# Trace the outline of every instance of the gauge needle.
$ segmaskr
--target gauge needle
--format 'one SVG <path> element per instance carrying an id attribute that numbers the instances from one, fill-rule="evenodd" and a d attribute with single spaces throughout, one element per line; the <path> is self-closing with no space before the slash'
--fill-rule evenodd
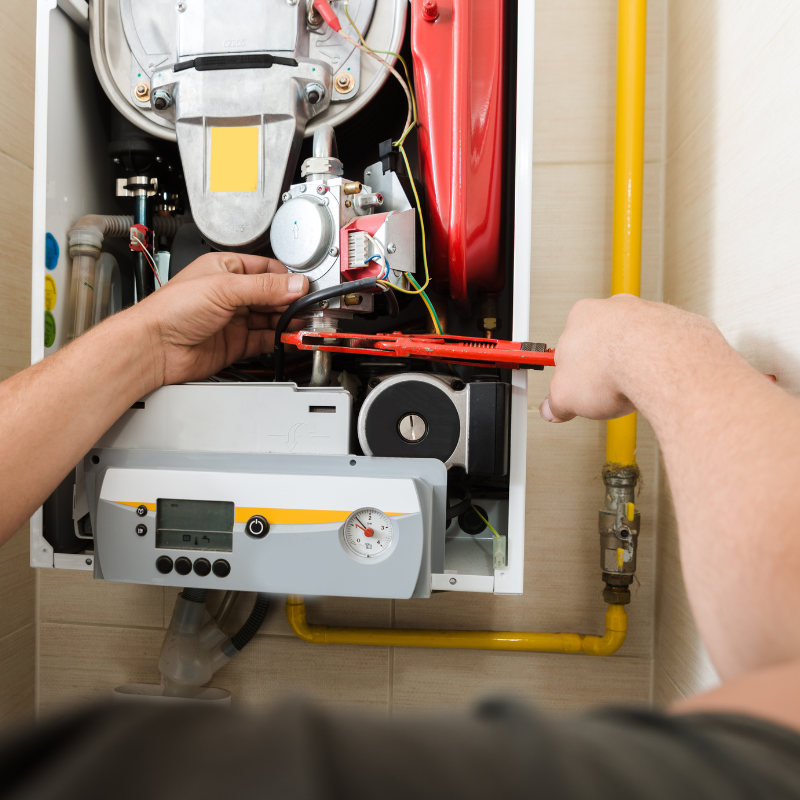
<path id="1" fill-rule="evenodd" d="M 360 524 L 356 517 L 355 522 L 356 526 L 363 530 L 366 537 L 371 537 L 375 534 L 372 528 L 366 528 Z"/>

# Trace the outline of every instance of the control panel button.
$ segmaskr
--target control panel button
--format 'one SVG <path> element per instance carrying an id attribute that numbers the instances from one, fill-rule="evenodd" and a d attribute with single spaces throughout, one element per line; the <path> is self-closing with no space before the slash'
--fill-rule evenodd
<path id="1" fill-rule="evenodd" d="M 204 558 L 200 558 L 195 561 L 193 567 L 195 572 L 198 576 L 203 577 L 208 576 L 211 570 L 211 565 L 209 561 Z"/>
<path id="2" fill-rule="evenodd" d="M 136 509 L 136 514 L 141 517 L 143 517 L 147 515 L 147 507 L 144 505 L 139 505 Z"/>
<path id="3" fill-rule="evenodd" d="M 269 532 L 269 524 L 265 517 L 259 515 L 255 515 L 249 518 L 245 526 L 245 532 L 250 536 L 254 538 L 264 538 Z"/>
<path id="4" fill-rule="evenodd" d="M 141 523 L 136 526 L 136 531 L 137 535 L 142 536 L 146 535 L 147 531 L 147 526 Z"/>
<path id="5" fill-rule="evenodd" d="M 186 557 L 181 557 L 176 560 L 175 565 L 175 570 L 178 574 L 183 575 L 187 575 L 191 572 L 192 568 L 192 563 L 190 559 Z"/>
<path id="6" fill-rule="evenodd" d="M 231 570 L 230 563 L 223 559 L 219 559 L 214 562 L 213 567 L 213 571 L 214 575 L 220 578 L 225 578 L 230 574 Z"/>
<path id="7" fill-rule="evenodd" d="M 168 556 L 163 555 L 159 557 L 156 561 L 156 569 L 162 574 L 169 574 L 173 569 L 173 563 L 172 559 Z"/>

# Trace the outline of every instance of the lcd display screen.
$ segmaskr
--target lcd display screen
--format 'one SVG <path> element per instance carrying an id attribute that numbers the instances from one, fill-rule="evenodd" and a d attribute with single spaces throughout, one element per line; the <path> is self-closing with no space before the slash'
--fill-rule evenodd
<path id="1" fill-rule="evenodd" d="M 234 515 L 234 503 L 230 502 L 169 499 L 157 499 L 156 531 L 156 548 L 232 552 Z"/>

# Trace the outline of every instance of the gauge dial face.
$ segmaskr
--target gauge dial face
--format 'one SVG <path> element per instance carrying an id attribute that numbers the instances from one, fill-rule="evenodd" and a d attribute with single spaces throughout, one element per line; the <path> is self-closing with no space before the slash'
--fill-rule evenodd
<path id="1" fill-rule="evenodd" d="M 343 530 L 343 539 L 346 546 L 354 555 L 363 558 L 371 558 L 385 553 L 391 544 L 394 532 L 391 520 L 385 513 L 377 509 L 366 507 L 352 513 L 345 522 Z"/>

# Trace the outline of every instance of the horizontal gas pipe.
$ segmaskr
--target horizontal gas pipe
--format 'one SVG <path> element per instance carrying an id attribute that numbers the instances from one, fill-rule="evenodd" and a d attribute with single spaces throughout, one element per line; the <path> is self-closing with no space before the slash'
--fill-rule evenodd
<path id="1" fill-rule="evenodd" d="M 627 617 L 624 605 L 610 604 L 605 615 L 606 632 L 603 636 L 568 633 L 501 631 L 476 631 L 342 627 L 308 624 L 303 597 L 289 594 L 286 605 L 287 619 L 292 630 L 298 638 L 313 644 L 343 644 L 389 646 L 561 653 L 609 656 L 617 652 L 625 641 L 627 628 Z"/>

